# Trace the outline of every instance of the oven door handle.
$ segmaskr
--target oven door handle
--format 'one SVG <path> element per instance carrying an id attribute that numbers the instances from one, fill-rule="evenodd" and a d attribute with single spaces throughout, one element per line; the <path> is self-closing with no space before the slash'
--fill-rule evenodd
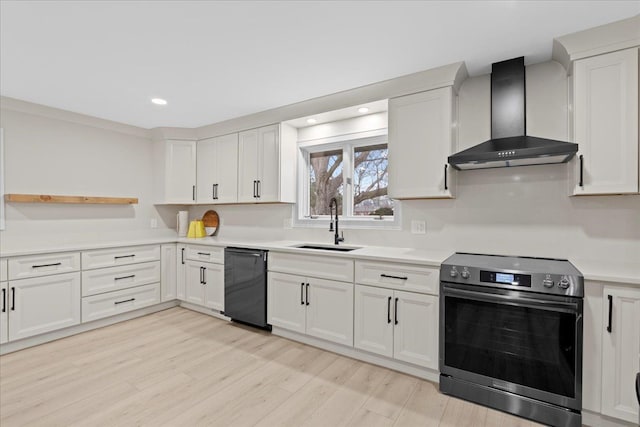
<path id="1" fill-rule="evenodd" d="M 477 301 L 499 303 L 513 306 L 531 308 L 557 312 L 578 313 L 578 304 L 576 303 L 537 299 L 521 296 L 515 297 L 507 295 L 483 293 L 472 291 L 449 288 L 445 288 L 444 292 L 444 296 L 462 297 Z"/>

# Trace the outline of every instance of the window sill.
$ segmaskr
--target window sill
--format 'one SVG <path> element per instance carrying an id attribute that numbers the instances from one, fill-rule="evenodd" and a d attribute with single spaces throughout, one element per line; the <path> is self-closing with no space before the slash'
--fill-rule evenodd
<path id="1" fill-rule="evenodd" d="M 382 229 L 389 230 L 401 230 L 401 225 L 400 218 L 395 217 L 394 219 L 373 220 L 369 219 L 357 220 L 339 219 L 339 230 L 360 229 L 374 229 L 378 230 Z M 329 230 L 330 220 L 325 218 L 309 219 L 308 218 L 300 219 L 294 217 L 293 224 L 292 223 L 293 228 L 320 228 Z"/>

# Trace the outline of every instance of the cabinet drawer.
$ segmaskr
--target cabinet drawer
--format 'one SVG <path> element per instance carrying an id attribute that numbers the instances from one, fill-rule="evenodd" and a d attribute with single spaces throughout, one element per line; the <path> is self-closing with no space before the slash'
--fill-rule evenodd
<path id="1" fill-rule="evenodd" d="M 404 290 L 437 295 L 439 288 L 439 270 L 435 268 L 431 268 L 415 265 L 380 262 L 360 261 L 355 261 L 355 279 L 356 283 L 361 284 L 385 287 L 393 289 Z"/>
<path id="2" fill-rule="evenodd" d="M 224 262 L 224 248 L 219 247 L 201 246 L 187 246 L 185 252 L 185 259 L 197 261 L 209 262 L 223 264 Z"/>
<path id="3" fill-rule="evenodd" d="M 8 279 L 8 260 L 6 259 L 0 259 L 0 281 L 7 281 Z"/>
<path id="4" fill-rule="evenodd" d="M 311 277 L 322 278 L 347 282 L 353 282 L 354 274 L 354 260 L 336 257 L 325 257 L 313 255 L 271 252 L 269 255 L 268 268 L 271 271 L 293 274 Z"/>
<path id="5" fill-rule="evenodd" d="M 10 258 L 8 264 L 8 279 L 11 280 L 50 275 L 78 271 L 80 268 L 80 253 L 60 253 L 37 255 L 33 255 Z"/>
<path id="6" fill-rule="evenodd" d="M 87 296 L 153 283 L 160 281 L 160 261 L 150 262 L 125 266 L 121 266 L 85 271 L 82 274 L 82 295 Z"/>
<path id="7" fill-rule="evenodd" d="M 149 245 L 147 246 L 123 247 L 88 251 L 82 252 L 82 262 L 83 270 L 132 264 L 151 261 L 160 261 L 160 245 Z"/>
<path id="8" fill-rule="evenodd" d="M 127 312 L 160 303 L 160 283 L 154 283 L 133 288 L 106 293 L 82 298 L 82 323 L 87 322 Z"/>

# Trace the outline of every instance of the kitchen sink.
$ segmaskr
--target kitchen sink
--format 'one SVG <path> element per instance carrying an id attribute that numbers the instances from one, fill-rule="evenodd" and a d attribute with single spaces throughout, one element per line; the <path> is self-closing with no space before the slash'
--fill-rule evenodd
<path id="1" fill-rule="evenodd" d="M 360 248 L 361 247 L 347 246 L 330 245 L 310 244 L 303 244 L 299 245 L 295 245 L 291 247 L 303 249 L 309 249 L 329 251 L 345 252 L 349 252 Z"/>

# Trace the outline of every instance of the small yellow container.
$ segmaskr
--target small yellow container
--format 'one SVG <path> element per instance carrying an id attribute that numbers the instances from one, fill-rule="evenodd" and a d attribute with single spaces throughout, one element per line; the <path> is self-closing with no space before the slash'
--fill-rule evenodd
<path id="1" fill-rule="evenodd" d="M 206 236 L 206 234 L 204 224 L 202 220 L 194 220 L 190 222 L 190 223 L 187 235 L 188 238 L 201 238 Z"/>

